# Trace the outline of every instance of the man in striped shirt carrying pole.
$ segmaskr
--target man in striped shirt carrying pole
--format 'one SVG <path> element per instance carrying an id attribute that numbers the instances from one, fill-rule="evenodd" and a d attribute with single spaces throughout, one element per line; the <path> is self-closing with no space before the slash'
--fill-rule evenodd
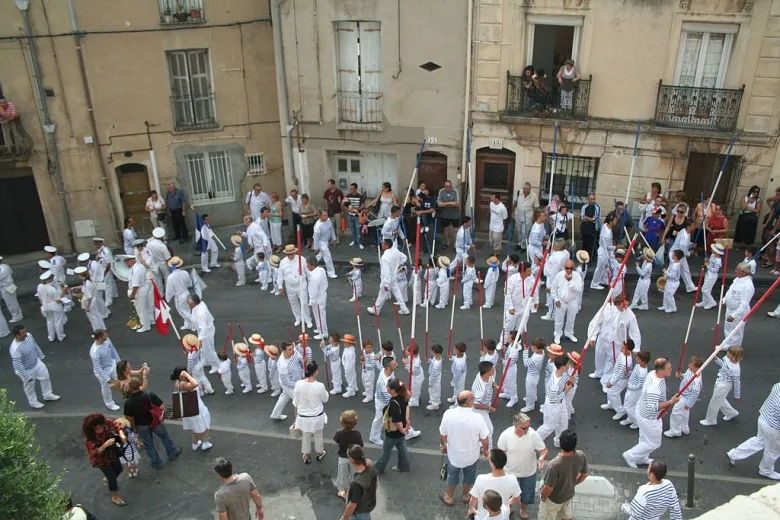
<path id="1" fill-rule="evenodd" d="M 621 506 L 623 512 L 630 515 L 629 520 L 657 520 L 669 510 L 670 520 L 682 520 L 682 514 L 676 490 L 673 484 L 668 480 L 664 478 L 668 470 L 664 463 L 656 460 L 649 465 L 647 473 L 649 482 L 639 487 L 636 494 L 631 503 L 625 503 Z"/>
<path id="2" fill-rule="evenodd" d="M 639 440 L 636 446 L 623 453 L 623 458 L 629 467 L 636 468 L 638 464 L 649 464 L 653 461 L 649 457 L 651 453 L 661 446 L 663 434 L 663 421 L 658 417 L 660 411 L 675 405 L 681 398 L 677 395 L 673 396 L 670 400 L 666 401 L 666 385 L 665 378 L 670 377 L 672 373 L 672 364 L 667 358 L 657 358 L 654 364 L 654 371 L 648 373 L 636 407 L 636 418 L 639 429 Z"/>
<path id="3" fill-rule="evenodd" d="M 735 465 L 736 461 L 745 459 L 762 450 L 763 454 L 759 467 L 759 475 L 774 480 L 780 480 L 780 474 L 774 470 L 774 464 L 780 456 L 780 383 L 776 383 L 772 388 L 769 395 L 760 408 L 757 429 L 757 434 L 726 453 L 731 465 Z"/>
<path id="4" fill-rule="evenodd" d="M 41 360 L 46 358 L 32 335 L 28 333 L 23 325 L 18 325 L 13 328 L 14 339 L 10 346 L 9 352 L 11 357 L 14 371 L 22 381 L 25 394 L 31 407 L 38 409 L 45 407 L 38 399 L 35 388 L 35 380 L 40 381 L 44 401 L 57 401 L 61 397 L 52 393 L 52 387 L 49 372 L 45 364 Z"/>
<path id="5" fill-rule="evenodd" d="M 474 401 L 473 408 L 476 413 L 482 416 L 489 431 L 488 438 L 488 450 L 493 449 L 493 434 L 494 428 L 489 414 L 495 412 L 493 404 L 493 393 L 497 386 L 495 382 L 495 365 L 490 361 L 480 361 L 478 367 L 479 373 L 475 379 L 471 389 L 474 396 Z"/>
<path id="6" fill-rule="evenodd" d="M 570 359 L 563 352 L 559 345 L 553 344 L 548 347 L 548 351 L 559 356 L 554 361 L 554 372 L 547 375 L 545 383 L 546 395 L 543 411 L 543 425 L 536 431 L 543 442 L 550 434 L 554 432 L 554 447 L 560 448 L 559 439 L 561 433 L 568 428 L 568 412 L 564 394 L 570 389 L 569 381 L 572 374 L 566 369 Z"/>

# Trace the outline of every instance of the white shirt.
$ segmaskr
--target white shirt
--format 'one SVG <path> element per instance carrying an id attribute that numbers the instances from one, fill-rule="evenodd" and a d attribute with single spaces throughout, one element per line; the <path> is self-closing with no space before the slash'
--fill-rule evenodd
<path id="1" fill-rule="evenodd" d="M 279 273 L 284 281 L 287 290 L 297 291 L 299 284 L 299 280 L 303 280 L 304 286 L 304 290 L 306 290 L 306 282 L 307 260 L 299 255 L 294 255 L 291 260 L 287 255 L 280 261 L 279 268 Z M 299 261 L 300 263 L 300 271 L 299 268 Z"/>
<path id="2" fill-rule="evenodd" d="M 173 298 L 183 294 L 188 294 L 189 290 L 193 284 L 190 276 L 186 271 L 177 269 L 172 273 L 169 276 L 165 285 L 165 295 L 166 301 L 170 302 Z"/>
<path id="3" fill-rule="evenodd" d="M 325 305 L 327 301 L 327 297 L 328 281 L 325 269 L 321 267 L 317 267 L 308 273 L 308 293 L 310 305 L 317 305 L 315 304 Z"/>
<path id="4" fill-rule="evenodd" d="M 508 213 L 505 206 L 501 201 L 497 204 L 491 201 L 489 206 L 490 212 L 490 217 L 489 230 L 493 232 L 504 232 L 504 222 L 508 217 Z"/>
<path id="5" fill-rule="evenodd" d="M 254 190 L 250 190 L 247 194 L 245 202 L 250 208 L 250 212 L 253 215 L 259 215 L 263 208 L 271 205 L 271 199 L 263 190 L 258 195 Z"/>
<path id="6" fill-rule="evenodd" d="M 202 300 L 199 304 L 192 308 L 191 321 L 198 334 L 199 339 L 202 340 L 210 334 L 214 334 L 214 319 L 207 306 Z"/>
<path id="7" fill-rule="evenodd" d="M 152 256 L 153 261 L 159 264 L 164 264 L 171 258 L 170 252 L 164 242 L 154 237 L 148 240 L 146 246 L 146 250 L 150 251 Z"/>
<path id="8" fill-rule="evenodd" d="M 497 444 L 497 447 L 505 451 L 507 456 L 507 463 L 504 468 L 506 472 L 511 474 L 518 478 L 527 477 L 536 474 L 537 470 L 538 453 L 545 449 L 544 443 L 534 429 L 530 427 L 522 437 L 517 436 L 514 426 L 510 426 L 500 434 Z"/>
<path id="9" fill-rule="evenodd" d="M 515 310 L 515 315 L 524 311 L 525 306 L 533 288 L 534 278 L 528 275 L 524 280 L 520 273 L 515 273 L 509 277 L 507 284 L 507 294 L 505 298 L 505 310 Z M 536 305 L 539 301 L 538 287 L 533 299 L 532 304 Z"/>
<path id="10" fill-rule="evenodd" d="M 390 285 L 396 283 L 398 279 L 398 271 L 399 267 L 405 264 L 407 260 L 407 256 L 398 249 L 394 247 L 391 247 L 383 252 L 380 261 L 380 282 L 383 287 L 390 287 Z"/>
<path id="11" fill-rule="evenodd" d="M 534 209 L 539 208 L 539 203 L 536 194 L 530 191 L 527 197 L 521 190 L 516 202 L 516 216 L 521 218 L 530 214 L 533 214 Z M 529 225 L 532 222 L 528 221 Z"/>
<path id="12" fill-rule="evenodd" d="M 456 468 L 465 468 L 477 462 L 480 456 L 481 440 L 486 439 L 489 433 L 485 420 L 471 408 L 459 406 L 457 408 L 449 409 L 443 415 L 439 430 L 441 435 L 447 436 L 447 453 L 449 462 Z"/>
<path id="13" fill-rule="evenodd" d="M 583 290 L 583 282 L 581 276 L 576 271 L 572 271 L 571 280 L 566 280 L 567 271 L 563 270 L 554 277 L 551 287 L 551 294 L 555 302 L 572 303 L 576 303 Z"/>
<path id="14" fill-rule="evenodd" d="M 140 262 L 136 262 L 131 269 L 129 285 L 130 288 L 139 288 L 139 290 L 145 288 L 150 281 L 146 278 L 147 270 Z"/>
<path id="15" fill-rule="evenodd" d="M 123 230 L 123 244 L 126 251 L 133 249 L 133 243 L 137 237 L 135 230 L 131 227 L 132 228 L 127 228 Z"/>
<path id="16" fill-rule="evenodd" d="M 316 249 L 328 248 L 330 241 L 336 241 L 336 236 L 332 222 L 328 219 L 323 222 L 322 220 L 318 220 L 315 222 L 313 234 L 313 244 Z"/>
<path id="17" fill-rule="evenodd" d="M 499 514 L 495 516 L 490 516 L 486 511 L 482 513 L 478 513 L 475 518 L 475 520 L 510 520 L 510 507 L 506 504 L 502 504 Z"/>
<path id="18" fill-rule="evenodd" d="M 246 235 L 249 246 L 255 251 L 271 252 L 271 245 L 268 236 L 258 222 L 252 222 L 247 228 Z"/>
<path id="19" fill-rule="evenodd" d="M 300 380 L 295 385 L 294 389 L 293 406 L 297 407 L 297 412 L 299 416 L 315 417 L 324 411 L 324 403 L 328 401 L 329 394 L 323 383 L 316 381 L 310 383 L 304 380 Z"/>
<path id="20" fill-rule="evenodd" d="M 521 491 L 517 478 L 513 475 L 507 473 L 499 477 L 495 477 L 491 474 L 485 474 L 477 476 L 476 480 L 470 491 L 470 495 L 477 498 L 477 511 L 478 515 L 484 515 L 486 519 L 488 512 L 483 506 L 481 498 L 485 491 L 492 490 L 500 494 L 502 499 L 503 505 L 508 505 L 509 500 L 514 497 L 520 497 Z"/>
<path id="21" fill-rule="evenodd" d="M 725 301 L 728 311 L 728 316 L 733 316 L 736 320 L 741 319 L 750 310 L 750 302 L 755 292 L 754 286 L 749 276 L 745 276 L 734 279 L 725 296 Z"/>
<path id="22" fill-rule="evenodd" d="M 302 203 L 302 199 L 299 195 L 297 200 L 292 197 L 288 195 L 285 201 L 288 205 L 289 204 L 293 213 L 300 214 L 300 211 Z"/>

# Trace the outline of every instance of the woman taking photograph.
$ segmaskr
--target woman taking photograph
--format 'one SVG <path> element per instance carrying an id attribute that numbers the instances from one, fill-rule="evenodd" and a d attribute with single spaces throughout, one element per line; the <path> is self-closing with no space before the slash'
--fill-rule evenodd
<path id="1" fill-rule="evenodd" d="M 307 249 L 312 249 L 313 243 L 313 231 L 315 222 L 319 214 L 318 210 L 306 193 L 301 196 L 301 208 L 300 212 L 301 220 L 301 225 L 302 243 Z"/>
<path id="2" fill-rule="evenodd" d="M 311 460 L 311 446 L 313 441 L 316 452 L 316 460 L 320 462 L 326 453 L 324 448 L 323 433 L 324 426 L 327 422 L 327 416 L 324 410 L 324 404 L 329 400 L 329 394 L 323 383 L 317 381 L 318 371 L 318 364 L 313 360 L 307 363 L 303 378 L 296 383 L 293 392 L 293 405 L 297 411 L 296 427 L 302 431 L 302 451 L 304 464 L 309 464 Z"/>
<path id="3" fill-rule="evenodd" d="M 151 224 L 153 229 L 161 226 L 165 227 L 166 211 L 167 208 L 164 200 L 160 198 L 157 191 L 150 191 L 150 197 L 146 200 L 145 210 L 149 212 Z"/>
<path id="4" fill-rule="evenodd" d="M 378 202 L 379 206 L 377 214 L 377 218 L 383 218 L 387 219 L 391 217 L 391 208 L 394 206 L 399 206 L 398 199 L 392 190 L 390 182 L 385 182 L 382 186 L 382 191 L 377 196 L 377 197 L 367 204 L 368 207 L 375 206 Z"/>
<path id="5" fill-rule="evenodd" d="M 197 397 L 199 414 L 193 417 L 184 417 L 182 420 L 184 430 L 189 430 L 193 432 L 193 438 L 192 447 L 193 451 L 201 450 L 206 451 L 212 447 L 212 443 L 209 440 L 210 416 L 210 412 L 203 402 L 198 391 L 199 384 L 191 375 L 187 373 L 186 368 L 182 366 L 177 366 L 169 378 L 176 383 L 174 385 L 176 392 L 190 392 L 194 391 Z"/>
<path id="6" fill-rule="evenodd" d="M 148 377 L 150 370 L 145 362 L 142 366 L 140 370 L 133 370 L 130 362 L 126 360 L 121 360 L 117 365 L 117 379 L 109 382 L 113 388 L 121 393 L 124 399 L 128 398 L 130 394 L 129 387 L 130 379 L 138 377 L 142 384 L 140 390 L 146 392 L 148 385 Z"/>
<path id="7" fill-rule="evenodd" d="M 375 464 L 375 468 L 378 473 L 383 473 L 395 447 L 398 452 L 398 466 L 391 468 L 395 471 L 405 472 L 410 470 L 407 448 L 405 443 L 408 426 L 407 413 L 409 393 L 405 384 L 394 377 L 387 382 L 387 392 L 392 396 L 384 410 L 384 421 L 385 437 L 383 443 L 383 450 L 379 459 Z"/>
<path id="8" fill-rule="evenodd" d="M 269 218 L 271 235 L 271 240 L 274 252 L 281 250 L 282 242 L 282 224 L 283 208 L 278 192 L 272 192 L 271 197 L 270 214 Z"/>
<path id="9" fill-rule="evenodd" d="M 125 506 L 128 504 L 120 497 L 117 479 L 122 472 L 122 466 L 120 459 L 124 450 L 122 446 L 127 444 L 127 440 L 119 425 L 112 420 L 108 419 L 101 413 L 93 413 L 86 416 L 82 422 L 82 430 L 85 440 L 85 445 L 91 466 L 99 469 L 104 475 L 103 483 L 108 485 L 108 488 L 112 495 L 112 502 L 118 506 Z"/>
<path id="10" fill-rule="evenodd" d="M 760 188 L 757 186 L 752 186 L 747 194 L 740 203 L 740 213 L 735 230 L 734 241 L 741 246 L 745 246 L 752 245 L 755 239 L 758 223 L 758 217 L 762 208 L 762 201 L 760 198 Z M 739 247 L 740 250 L 744 247 Z"/>

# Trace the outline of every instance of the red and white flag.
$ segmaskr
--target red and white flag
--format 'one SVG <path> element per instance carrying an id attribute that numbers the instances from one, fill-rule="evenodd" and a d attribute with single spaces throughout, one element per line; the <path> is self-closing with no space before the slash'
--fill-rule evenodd
<path id="1" fill-rule="evenodd" d="M 155 314 L 155 325 L 158 332 L 163 335 L 167 335 L 170 319 L 170 315 L 169 308 L 163 299 L 156 285 L 153 285 Z"/>

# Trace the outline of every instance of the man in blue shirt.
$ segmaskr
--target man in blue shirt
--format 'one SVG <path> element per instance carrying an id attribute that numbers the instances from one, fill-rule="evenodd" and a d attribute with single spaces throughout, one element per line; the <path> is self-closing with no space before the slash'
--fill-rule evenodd
<path id="1" fill-rule="evenodd" d="M 168 183 L 167 192 L 165 196 L 165 202 L 170 212 L 175 235 L 175 239 L 182 243 L 189 241 L 188 231 L 185 220 L 186 212 L 186 199 L 183 191 L 176 188 L 174 183 Z"/>

